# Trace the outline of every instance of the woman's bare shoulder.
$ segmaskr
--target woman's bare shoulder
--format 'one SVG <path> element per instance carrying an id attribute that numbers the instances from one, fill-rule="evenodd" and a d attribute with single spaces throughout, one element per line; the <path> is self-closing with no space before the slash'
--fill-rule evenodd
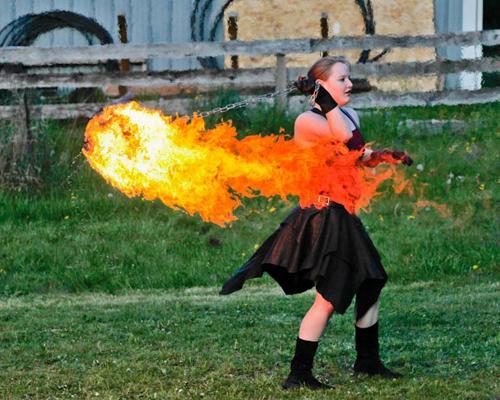
<path id="1" fill-rule="evenodd" d="M 312 126 L 316 127 L 317 124 L 323 125 L 327 126 L 327 122 L 326 118 L 313 112 L 309 110 L 308 110 L 298 115 L 295 121 L 295 126 L 299 126 L 298 125 L 303 127 Z"/>
<path id="2" fill-rule="evenodd" d="M 319 118 L 322 119 L 320 118 L 324 119 L 319 115 L 315 113 L 310 110 L 306 110 L 298 115 L 296 119 L 311 119 L 315 120 Z"/>
<path id="3" fill-rule="evenodd" d="M 314 145 L 317 140 L 321 132 L 328 129 L 328 126 L 324 118 L 310 111 L 306 111 L 300 114 L 299 114 L 295 121 L 294 128 L 294 140 L 300 144 L 307 147 Z"/>
<path id="4" fill-rule="evenodd" d="M 308 130 L 312 127 L 314 128 L 317 123 L 325 123 L 326 119 L 322 117 L 315 113 L 308 110 L 299 114 L 295 120 L 295 129 L 304 130 Z"/>

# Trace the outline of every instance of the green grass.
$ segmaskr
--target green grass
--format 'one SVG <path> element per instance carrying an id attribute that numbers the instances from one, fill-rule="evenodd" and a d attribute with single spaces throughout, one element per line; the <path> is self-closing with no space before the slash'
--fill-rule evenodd
<path id="1" fill-rule="evenodd" d="M 498 384 L 498 333 L 497 314 L 499 286 L 482 278 L 470 277 L 465 280 L 432 281 L 409 284 L 389 284 L 383 293 L 380 315 L 381 356 L 389 367 L 404 374 L 402 379 L 396 381 L 352 376 L 352 364 L 355 358 L 352 307 L 342 316 L 334 314 L 321 340 L 315 362 L 314 372 L 320 380 L 336 385 L 335 391 L 315 392 L 305 389 L 287 392 L 279 387 L 287 373 L 300 320 L 314 299 L 313 291 L 287 297 L 274 285 L 256 286 L 228 296 L 219 296 L 216 288 L 197 288 L 161 291 L 123 291 L 116 295 L 98 294 L 51 294 L 9 298 L 0 303 L 0 398 L 5 399 L 31 398 L 38 399 L 102 398 L 106 399 L 165 398 L 212 399 L 325 399 L 329 398 L 344 399 L 493 399 L 500 394 Z"/>
<path id="2" fill-rule="evenodd" d="M 45 170 L 43 188 L 26 193 L 0 192 L 0 294 L 6 295 L 54 292 L 104 291 L 110 293 L 127 288 L 146 289 L 220 285 L 276 227 L 295 204 L 261 198 L 247 200 L 246 206 L 237 211 L 238 221 L 224 229 L 178 211 L 172 211 L 160 203 L 128 198 L 109 186 L 86 163 L 83 157 L 78 157 L 84 126 L 77 123 L 66 124 L 46 122 L 39 126 L 46 141 L 37 147 L 54 150 Z M 366 140 L 375 142 L 375 146 L 406 149 L 415 160 L 415 164 L 404 170 L 415 186 L 415 196 L 395 195 L 388 190 L 373 201 L 370 213 L 362 213 L 361 217 L 380 252 L 391 279 L 395 282 L 408 282 L 475 275 L 498 277 L 498 248 L 495 234 L 498 229 L 498 193 L 499 103 L 477 106 L 446 107 L 375 110 L 363 116 L 361 124 Z M 398 121 L 405 119 L 467 119 L 472 124 L 465 131 L 456 133 L 445 129 L 438 135 L 424 135 L 416 130 L 397 129 Z M 444 218 L 432 207 L 416 208 L 417 199 L 426 199 L 446 206 L 450 215 Z M 278 132 L 280 123 L 271 117 L 264 129 L 255 129 L 253 133 Z M 276 110 L 263 107 L 247 111 L 256 120 L 264 120 L 267 110 L 273 115 Z M 240 120 L 235 119 L 235 124 L 243 135 L 249 133 Z M 291 122 L 294 117 L 284 115 Z M 422 164 L 422 172 L 415 167 Z"/>
<path id="3" fill-rule="evenodd" d="M 371 204 L 371 212 L 361 215 L 390 277 L 383 294 L 381 313 L 381 345 L 383 360 L 406 376 L 398 381 L 352 377 L 354 354 L 352 308 L 344 318 L 335 314 L 320 343 L 315 370 L 320 379 L 337 385 L 335 392 L 283 392 L 279 385 L 286 375 L 300 321 L 314 298 L 313 291 L 287 298 L 269 276 L 247 282 L 242 291 L 226 297 L 216 295 L 223 282 L 240 266 L 295 205 L 262 198 L 248 200 L 237 212 L 238 220 L 225 229 L 154 202 L 128 198 L 106 184 L 79 156 L 84 124 L 43 121 L 35 125 L 40 185 L 21 192 L 0 190 L 0 398 L 66 399 L 71 398 L 236 398 L 311 398 L 493 399 L 500 396 L 498 385 L 498 212 L 498 152 L 500 103 L 454 107 L 376 109 L 362 115 L 361 126 L 366 140 L 378 146 L 408 150 L 416 163 L 405 171 L 414 184 L 416 195 L 396 195 L 387 190 Z M 241 136 L 277 132 L 281 126 L 290 134 L 294 116 L 279 113 L 275 108 L 262 107 L 230 114 Z M 431 135 L 421 129 L 398 129 L 399 120 L 430 119 L 466 119 L 471 125 L 465 130 Z M 445 205 L 450 215 L 443 216 L 431 207 L 416 208 L 419 198 Z M 0 129 L 4 137 L 10 127 L 3 125 Z"/>

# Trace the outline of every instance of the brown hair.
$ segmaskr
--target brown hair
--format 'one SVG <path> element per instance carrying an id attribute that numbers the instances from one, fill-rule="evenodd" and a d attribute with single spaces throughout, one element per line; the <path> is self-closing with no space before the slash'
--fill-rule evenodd
<path id="1" fill-rule="evenodd" d="M 335 64 L 339 62 L 349 65 L 349 63 L 344 56 L 328 56 L 320 59 L 315 62 L 310 68 L 307 74 L 307 78 L 302 76 L 295 82 L 295 86 L 304 94 L 312 94 L 314 91 L 314 87 L 316 79 L 327 80 L 331 72 L 331 67 Z"/>

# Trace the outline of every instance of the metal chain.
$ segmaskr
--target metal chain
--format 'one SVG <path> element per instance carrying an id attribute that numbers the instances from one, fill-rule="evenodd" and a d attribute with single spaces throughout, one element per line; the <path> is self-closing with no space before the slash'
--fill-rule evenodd
<path id="1" fill-rule="evenodd" d="M 255 103 L 261 102 L 274 97 L 287 94 L 296 89 L 295 85 L 290 85 L 285 89 L 278 91 L 262 95 L 249 98 L 249 99 L 219 107 L 213 109 L 208 111 L 197 113 L 197 116 L 204 118 L 211 115 L 223 113 L 229 111 L 233 109 L 244 107 L 250 104 Z"/>
<path id="2" fill-rule="evenodd" d="M 315 86 L 314 91 L 309 100 L 310 105 L 313 106 L 315 105 L 316 98 L 318 94 L 320 86 L 318 82 L 315 82 Z"/>

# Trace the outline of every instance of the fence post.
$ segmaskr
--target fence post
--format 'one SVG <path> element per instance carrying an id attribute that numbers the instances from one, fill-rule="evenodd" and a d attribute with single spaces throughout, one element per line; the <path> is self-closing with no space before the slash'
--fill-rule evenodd
<path id="1" fill-rule="evenodd" d="M 235 40 L 237 40 L 238 31 L 238 27 L 237 20 L 238 14 L 235 12 L 231 12 L 229 13 L 228 22 L 228 33 L 229 39 L 230 41 Z M 231 58 L 231 68 L 234 69 L 238 69 L 239 67 L 239 60 L 237 55 L 232 55 Z"/>
<path id="2" fill-rule="evenodd" d="M 285 90 L 287 85 L 287 72 L 285 54 L 276 54 L 276 90 L 278 91 Z M 277 103 L 279 109 L 284 110 L 286 105 L 286 94 L 282 94 L 277 97 Z"/>
<path id="3" fill-rule="evenodd" d="M 124 44 L 128 43 L 127 23 L 125 15 L 118 15 L 118 20 L 119 34 L 120 42 Z M 130 68 L 130 59 L 120 59 L 120 72 L 124 73 L 129 72 Z M 127 87 L 119 85 L 118 87 L 119 95 L 122 96 L 127 93 Z"/>
<path id="4" fill-rule="evenodd" d="M 322 12 L 321 15 L 320 22 L 321 34 L 321 38 L 324 39 L 328 39 L 329 34 L 328 19 L 328 15 L 326 12 Z M 328 56 L 328 53 L 329 52 L 326 51 L 322 52 L 321 57 L 325 57 Z"/>
<path id="5" fill-rule="evenodd" d="M 30 159 L 33 155 L 33 151 L 34 141 L 31 129 L 31 123 L 29 105 L 29 96 L 24 89 L 19 97 L 19 111 L 13 119 L 14 125 L 14 130 L 12 140 L 12 163 L 15 167 L 19 161 L 20 163 L 27 152 Z"/>

